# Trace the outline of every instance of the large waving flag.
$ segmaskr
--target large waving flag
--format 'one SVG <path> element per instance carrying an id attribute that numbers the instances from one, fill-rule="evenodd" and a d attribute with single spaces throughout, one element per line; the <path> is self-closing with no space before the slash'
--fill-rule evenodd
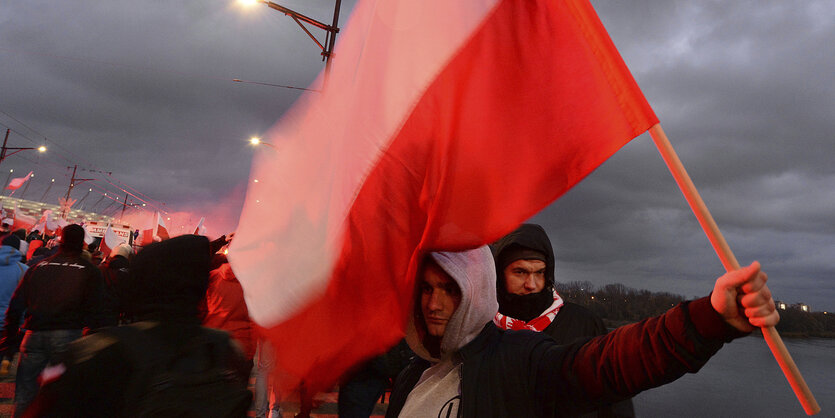
<path id="1" fill-rule="evenodd" d="M 31 170 L 26 176 L 12 179 L 6 187 L 6 189 L 13 190 L 15 190 L 19 188 L 31 177 L 33 172 Z"/>
<path id="2" fill-rule="evenodd" d="M 360 0 L 336 50 L 326 91 L 305 95 L 268 135 L 273 148 L 264 149 L 255 160 L 246 202 L 229 257 L 245 291 L 250 315 L 267 329 L 284 372 L 318 390 L 332 382 L 351 365 L 381 351 L 401 338 L 411 308 L 417 262 L 426 251 L 468 249 L 498 239 L 568 190 L 634 137 L 658 122 L 589 3 L 583 0 L 487 0 L 425 1 Z"/>

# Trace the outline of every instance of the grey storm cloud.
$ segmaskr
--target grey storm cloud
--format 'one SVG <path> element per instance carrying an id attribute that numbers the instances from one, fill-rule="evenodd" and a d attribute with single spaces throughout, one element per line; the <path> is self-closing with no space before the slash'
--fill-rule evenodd
<path id="1" fill-rule="evenodd" d="M 52 189 L 48 201 L 65 192 L 71 164 L 114 173 L 113 177 L 173 208 L 209 206 L 234 194 L 239 203 L 248 178 L 253 151 L 245 142 L 250 136 L 263 135 L 298 98 L 300 90 L 237 82 L 232 79 L 297 87 L 310 87 L 324 66 L 315 44 L 288 18 L 261 5 L 244 11 L 231 0 L 152 1 L 148 2 L 74 0 L 60 2 L 33 1 L 5 3 L 0 15 L 0 112 L 0 123 L 13 129 L 9 146 L 31 146 L 49 137 L 50 156 L 21 153 L 6 159 L 0 169 L 37 173 L 27 198 L 40 198 L 51 176 L 64 182 Z M 816 310 L 835 309 L 835 214 L 835 165 L 831 164 L 835 150 L 835 49 L 835 3 L 829 1 L 600 1 L 592 2 L 741 263 L 760 260 L 769 274 L 776 299 L 808 303 Z M 646 133 L 631 142 L 567 194 L 532 219 L 544 225 L 555 243 L 558 281 L 587 280 L 597 284 L 616 283 L 691 296 L 705 295 L 722 267 Z M 332 21 L 332 0 L 287 0 L 279 3 L 324 22 Z M 343 27 L 354 1 L 345 1 L 339 21 Z"/>

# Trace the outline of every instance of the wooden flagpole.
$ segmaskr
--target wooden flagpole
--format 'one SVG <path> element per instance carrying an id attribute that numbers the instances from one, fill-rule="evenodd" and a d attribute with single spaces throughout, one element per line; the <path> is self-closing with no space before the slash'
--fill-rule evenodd
<path id="1" fill-rule="evenodd" d="M 736 270 L 740 268 L 739 264 L 687 173 L 660 125 L 656 124 L 649 129 L 650 135 L 700 224 L 721 261 L 726 271 Z M 813 415 L 820 412 L 820 407 L 814 397 L 785 346 L 780 336 L 774 327 L 762 327 L 762 333 L 767 343 L 784 374 L 807 415 Z"/>

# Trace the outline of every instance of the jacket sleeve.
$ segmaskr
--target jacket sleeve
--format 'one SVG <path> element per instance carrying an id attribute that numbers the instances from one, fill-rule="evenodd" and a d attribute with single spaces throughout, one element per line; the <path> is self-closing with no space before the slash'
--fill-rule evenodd
<path id="1" fill-rule="evenodd" d="M 633 396 L 644 390 L 671 382 L 688 372 L 695 373 L 727 342 L 735 338 L 746 335 L 728 326 L 710 304 L 709 298 L 704 298 L 678 305 L 662 315 L 616 329 L 608 334 L 566 346 L 560 346 L 548 342 L 540 343 L 533 351 L 533 363 L 538 365 L 536 373 L 538 395 L 545 399 L 554 399 L 556 404 L 564 410 L 565 406 L 576 408 L 576 412 L 588 411 L 601 403 L 613 402 Z"/>

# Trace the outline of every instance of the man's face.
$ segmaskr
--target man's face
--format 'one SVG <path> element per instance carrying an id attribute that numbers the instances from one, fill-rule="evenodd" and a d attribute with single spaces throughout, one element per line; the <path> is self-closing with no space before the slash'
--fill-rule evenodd
<path id="1" fill-rule="evenodd" d="M 506 290 L 509 294 L 524 295 L 541 292 L 545 285 L 545 275 L 546 263 L 540 260 L 527 260 L 521 259 L 513 262 L 506 267 L 504 271 Z"/>
<path id="2" fill-rule="evenodd" d="M 449 320 L 460 304 L 461 298 L 461 293 L 460 289 L 453 279 L 443 270 L 433 262 L 428 262 L 424 269 L 421 282 L 419 286 L 421 309 L 428 334 L 435 337 L 442 337 L 444 333 Z"/>

